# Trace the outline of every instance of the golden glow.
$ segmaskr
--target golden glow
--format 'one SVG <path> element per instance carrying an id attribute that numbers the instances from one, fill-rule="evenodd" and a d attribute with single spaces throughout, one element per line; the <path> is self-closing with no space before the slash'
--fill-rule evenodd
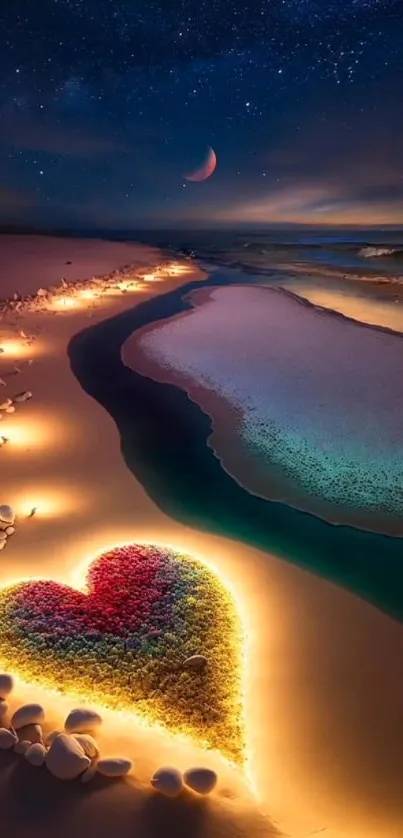
<path id="1" fill-rule="evenodd" d="M 160 281 L 161 277 L 155 275 L 157 274 L 154 273 L 149 273 L 142 276 L 143 281 L 148 282 Z"/>
<path id="2" fill-rule="evenodd" d="M 170 265 L 169 264 L 168 269 L 171 274 L 182 274 L 190 271 L 191 269 L 190 267 L 186 265 L 174 264 L 175 265 Z"/>
<path id="3" fill-rule="evenodd" d="M 68 296 L 62 295 L 64 296 L 56 297 L 51 301 L 51 307 L 60 310 L 67 310 L 75 307 L 77 303 L 76 299 L 72 296 Z"/>
<path id="4" fill-rule="evenodd" d="M 284 287 L 292 290 L 295 294 L 308 300 L 314 304 L 341 313 L 358 321 L 391 329 L 403 333 L 403 313 L 401 305 L 395 305 L 394 300 L 363 297 L 360 293 L 354 293 L 353 282 L 351 292 L 326 288 L 320 288 L 310 284 L 302 278 L 301 282 L 285 282 Z"/>
<path id="5" fill-rule="evenodd" d="M 23 342 L 24 341 L 10 340 L 5 340 L 0 342 L 0 349 L 3 350 L 0 354 L 0 361 L 2 357 L 17 359 L 34 355 L 33 346 Z"/>
<path id="6" fill-rule="evenodd" d="M 42 486 L 29 488 L 17 495 L 11 502 L 17 517 L 27 518 L 33 509 L 37 509 L 34 518 L 35 519 L 63 517 L 79 510 L 83 507 L 85 495 L 66 489 L 47 489 Z"/>
<path id="7" fill-rule="evenodd" d="M 2 421 L 0 428 L 1 435 L 8 439 L 7 451 L 11 453 L 15 451 L 26 453 L 26 449 L 33 449 L 36 451 L 53 450 L 54 443 L 67 436 L 67 430 L 64 430 L 56 420 L 45 415 L 39 415 L 19 418 L 18 412 L 14 418 Z"/>
<path id="8" fill-rule="evenodd" d="M 79 297 L 86 300 L 90 300 L 98 298 L 99 295 L 94 291 L 89 289 L 87 289 L 78 292 Z"/>
<path id="9" fill-rule="evenodd" d="M 118 287 L 122 292 L 127 291 L 129 292 L 141 290 L 141 286 L 138 282 L 134 281 L 130 281 L 126 282 L 120 282 Z"/>

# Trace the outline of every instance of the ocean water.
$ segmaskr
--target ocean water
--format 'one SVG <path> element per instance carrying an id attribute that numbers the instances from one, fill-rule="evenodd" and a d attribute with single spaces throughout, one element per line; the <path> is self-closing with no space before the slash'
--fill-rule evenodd
<path id="1" fill-rule="evenodd" d="M 322 267 L 348 273 L 361 273 L 368 276 L 382 274 L 403 282 L 403 230 L 387 228 L 377 229 L 339 229 L 334 230 L 328 229 L 252 229 L 240 231 L 217 230 L 169 231 L 139 231 L 135 234 L 130 234 L 133 238 L 177 252 L 191 251 L 197 259 L 223 267 L 235 268 L 248 273 L 270 274 L 276 265 L 293 264 L 297 266 L 310 265 L 314 268 Z"/>

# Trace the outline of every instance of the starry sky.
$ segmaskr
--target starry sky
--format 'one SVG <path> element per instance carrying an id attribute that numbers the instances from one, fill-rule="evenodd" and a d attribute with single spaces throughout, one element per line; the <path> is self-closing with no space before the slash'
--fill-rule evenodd
<path id="1" fill-rule="evenodd" d="M 36 0 L 3 0 L 0 6 L 0 223 L 73 228 L 126 229 L 144 227 L 286 224 L 403 224 L 403 0 Z M 185 175 L 203 162 L 209 145 L 216 151 L 218 162 L 214 175 L 200 183 L 187 182 Z"/>

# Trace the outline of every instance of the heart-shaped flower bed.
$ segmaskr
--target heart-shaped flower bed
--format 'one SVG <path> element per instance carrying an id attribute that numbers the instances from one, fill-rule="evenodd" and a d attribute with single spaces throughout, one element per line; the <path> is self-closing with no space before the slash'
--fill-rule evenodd
<path id="1" fill-rule="evenodd" d="M 217 576 L 198 560 L 158 546 L 133 544 L 106 553 L 93 562 L 88 572 L 86 593 L 52 581 L 23 582 L 0 590 L 0 660 L 2 666 L 28 680 L 66 692 L 80 693 L 113 708 L 131 710 L 149 721 L 161 724 L 171 731 L 196 737 L 200 744 L 218 749 L 233 762 L 242 763 L 243 747 L 241 684 L 241 625 L 232 598 Z M 197 669 L 184 664 L 194 654 L 207 658 L 207 665 Z"/>

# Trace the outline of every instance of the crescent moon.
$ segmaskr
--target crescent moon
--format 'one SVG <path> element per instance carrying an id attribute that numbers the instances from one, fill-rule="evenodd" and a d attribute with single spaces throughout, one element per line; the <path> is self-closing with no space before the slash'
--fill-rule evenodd
<path id="1" fill-rule="evenodd" d="M 217 163 L 217 157 L 215 151 L 209 146 L 207 157 L 203 165 L 190 174 L 185 175 L 186 180 L 194 182 L 198 182 L 203 181 L 210 177 L 213 173 L 216 167 Z"/>

